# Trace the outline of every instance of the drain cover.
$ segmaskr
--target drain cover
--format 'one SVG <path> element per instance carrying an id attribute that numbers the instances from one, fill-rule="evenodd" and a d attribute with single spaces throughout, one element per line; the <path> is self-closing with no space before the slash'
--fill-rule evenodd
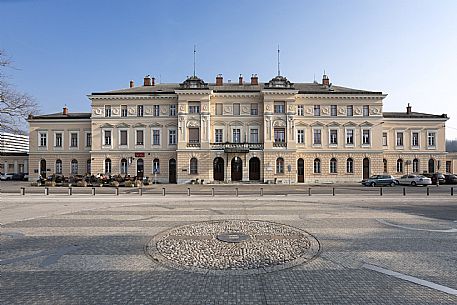
<path id="1" fill-rule="evenodd" d="M 238 243 L 249 239 L 251 238 L 247 235 L 242 233 L 236 232 L 228 232 L 224 233 L 217 235 L 217 239 L 224 242 L 233 243 Z"/>

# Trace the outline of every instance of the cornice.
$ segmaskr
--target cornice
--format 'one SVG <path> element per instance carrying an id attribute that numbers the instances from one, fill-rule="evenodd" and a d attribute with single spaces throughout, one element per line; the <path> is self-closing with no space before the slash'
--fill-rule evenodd
<path id="1" fill-rule="evenodd" d="M 89 100 L 146 100 L 167 99 L 175 99 L 178 97 L 175 95 L 106 95 L 100 96 L 88 95 Z"/>

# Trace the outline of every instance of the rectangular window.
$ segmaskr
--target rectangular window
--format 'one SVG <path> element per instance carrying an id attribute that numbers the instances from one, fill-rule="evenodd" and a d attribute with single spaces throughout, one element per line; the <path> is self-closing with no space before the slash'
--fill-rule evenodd
<path id="1" fill-rule="evenodd" d="M 200 103 L 198 102 L 189 102 L 189 113 L 200 113 Z"/>
<path id="2" fill-rule="evenodd" d="M 347 108 L 347 116 L 353 116 L 353 107 L 352 105 L 348 105 Z"/>
<path id="3" fill-rule="evenodd" d="M 121 117 L 127 117 L 127 105 L 121 105 Z"/>
<path id="4" fill-rule="evenodd" d="M 274 102 L 274 113 L 279 114 L 285 113 L 285 102 Z"/>
<path id="5" fill-rule="evenodd" d="M 137 108 L 137 116 L 139 117 L 143 117 L 144 115 L 144 106 L 142 105 L 138 105 Z"/>
<path id="6" fill-rule="evenodd" d="M 300 116 L 304 116 L 304 105 L 298 105 L 297 108 L 297 115 Z"/>
<path id="7" fill-rule="evenodd" d="M 119 145 L 123 146 L 127 146 L 128 144 L 127 134 L 127 130 L 121 130 L 120 133 L 120 140 Z"/>
<path id="8" fill-rule="evenodd" d="M 160 114 L 160 106 L 158 105 L 153 105 L 153 116 L 158 117 Z"/>
<path id="9" fill-rule="evenodd" d="M 110 130 L 106 130 L 105 132 L 104 130 L 104 145 L 111 145 L 111 132 Z"/>
<path id="10" fill-rule="evenodd" d="M 200 143 L 200 135 L 199 128 L 189 128 L 189 143 Z"/>
<path id="11" fill-rule="evenodd" d="M 136 145 L 144 145 L 144 131 L 142 130 L 136 130 Z"/>
<path id="12" fill-rule="evenodd" d="M 304 142 L 304 130 L 302 129 L 298 129 L 297 132 L 297 143 L 302 144 L 304 144 L 305 140 Z"/>
<path id="13" fill-rule="evenodd" d="M 412 143 L 411 143 L 413 147 L 419 147 L 419 133 L 417 132 L 412 132 Z"/>
<path id="14" fill-rule="evenodd" d="M 322 133 L 321 129 L 314 129 L 313 132 L 313 144 L 316 145 L 321 145 L 322 143 L 322 138 L 321 140 Z"/>
<path id="15" fill-rule="evenodd" d="M 258 115 L 258 103 L 251 103 L 251 115 Z"/>
<path id="16" fill-rule="evenodd" d="M 337 145 L 338 143 L 338 130 L 334 129 L 331 129 L 329 135 L 329 143 L 332 145 Z"/>
<path id="17" fill-rule="evenodd" d="M 321 110 L 320 105 L 314 105 L 314 116 L 320 116 L 321 114 Z"/>
<path id="18" fill-rule="evenodd" d="M 222 143 L 223 141 L 223 129 L 215 129 L 215 143 Z"/>
<path id="19" fill-rule="evenodd" d="M 286 141 L 285 132 L 285 128 L 275 128 L 274 131 L 274 139 L 275 143 L 285 143 Z"/>
<path id="20" fill-rule="evenodd" d="M 387 146 L 388 144 L 388 136 L 387 132 L 383 132 L 382 140 L 382 144 L 383 146 Z"/>
<path id="21" fill-rule="evenodd" d="M 176 145 L 177 141 L 175 140 L 177 139 L 176 136 L 176 130 L 172 129 L 170 130 L 169 131 L 169 144 L 172 145 Z"/>
<path id="22" fill-rule="evenodd" d="M 337 105 L 331 105 L 330 114 L 332 116 L 337 116 Z"/>
<path id="23" fill-rule="evenodd" d="M 363 116 L 367 117 L 368 115 L 369 117 L 369 105 L 363 105 Z"/>
<path id="24" fill-rule="evenodd" d="M 154 145 L 160 145 L 160 130 L 155 129 L 153 130 L 152 139 L 153 140 L 152 143 Z"/>
<path id="25" fill-rule="evenodd" d="M 78 147 L 78 133 L 76 133 L 72 132 L 71 134 L 70 132 L 70 147 L 74 147 L 72 148 Z"/>
<path id="26" fill-rule="evenodd" d="M 436 133 L 434 132 L 428 132 L 428 137 L 427 135 L 428 142 L 428 146 L 431 147 L 435 147 L 436 145 Z"/>
<path id="27" fill-rule="evenodd" d="M 111 117 L 111 106 L 109 105 L 105 105 L 105 117 Z"/>
<path id="28" fill-rule="evenodd" d="M 234 103 L 233 106 L 233 115 L 240 115 L 240 104 L 238 103 Z"/>
<path id="29" fill-rule="evenodd" d="M 232 136 L 233 134 L 232 139 L 233 143 L 241 143 L 241 133 L 240 129 L 233 129 L 232 132 Z"/>
<path id="30" fill-rule="evenodd" d="M 259 130 L 255 128 L 250 130 L 250 143 L 259 143 Z"/>
<path id="31" fill-rule="evenodd" d="M 169 106 L 169 115 L 174 117 L 175 115 L 176 117 L 176 106 L 177 105 L 173 104 Z"/>
<path id="32" fill-rule="evenodd" d="M 362 132 L 362 144 L 365 145 L 369 145 L 370 143 L 370 130 L 368 129 L 363 129 Z"/>
<path id="33" fill-rule="evenodd" d="M 92 137 L 91 133 L 86 133 L 86 147 L 91 147 L 92 143 L 91 145 L 92 141 Z"/>
<path id="34" fill-rule="evenodd" d="M 39 146 L 42 147 L 46 147 L 47 145 L 47 133 L 43 132 L 40 132 L 39 135 L 39 142 L 40 142 Z M 6 169 L 5 170 L 6 172 Z"/>
<path id="35" fill-rule="evenodd" d="M 396 146 L 401 146 L 402 148 L 403 144 L 403 132 L 397 132 L 396 135 Z"/>
<path id="36" fill-rule="evenodd" d="M 60 132 L 55 134 L 55 147 L 62 147 L 63 143 L 63 137 L 62 132 L 61 134 Z"/>
<path id="37" fill-rule="evenodd" d="M 216 103 L 216 115 L 223 115 L 223 104 L 221 103 Z"/>
<path id="38" fill-rule="evenodd" d="M 349 145 L 354 145 L 354 129 L 346 129 L 346 144 Z"/>

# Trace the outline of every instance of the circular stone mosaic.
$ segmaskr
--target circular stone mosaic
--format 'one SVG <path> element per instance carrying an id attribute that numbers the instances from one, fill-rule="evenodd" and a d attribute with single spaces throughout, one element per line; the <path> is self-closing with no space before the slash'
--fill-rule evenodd
<path id="1" fill-rule="evenodd" d="M 255 274 L 275 271 L 290 267 L 307 262 L 317 255 L 320 249 L 319 243 L 315 237 L 303 230 L 289 226 L 271 222 L 261 221 L 233 220 L 203 222 L 177 227 L 156 235 L 145 247 L 145 251 L 152 259 L 170 267 L 194 272 L 214 274 L 222 273 L 245 274 Z"/>

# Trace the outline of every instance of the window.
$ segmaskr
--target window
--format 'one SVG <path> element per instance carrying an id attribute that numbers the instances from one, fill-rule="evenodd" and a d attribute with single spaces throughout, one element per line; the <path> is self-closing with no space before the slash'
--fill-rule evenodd
<path id="1" fill-rule="evenodd" d="M 353 116 L 353 107 L 352 105 L 348 105 L 347 108 L 347 116 Z"/>
<path id="2" fill-rule="evenodd" d="M 223 141 L 223 129 L 215 129 L 215 143 L 222 143 Z"/>
<path id="3" fill-rule="evenodd" d="M 354 173 L 354 162 L 352 158 L 348 158 L 346 164 L 346 172 L 348 173 L 352 173 L 350 174 Z"/>
<path id="4" fill-rule="evenodd" d="M 173 104 L 169 106 L 169 115 L 172 116 L 176 116 L 176 106 L 177 105 Z"/>
<path id="5" fill-rule="evenodd" d="M 284 159 L 280 157 L 281 158 L 277 158 L 276 163 L 276 173 L 279 174 L 283 174 L 284 172 Z"/>
<path id="6" fill-rule="evenodd" d="M 403 173 L 403 161 L 402 159 L 398 159 L 397 162 L 397 172 L 399 173 Z"/>
<path id="7" fill-rule="evenodd" d="M 112 170 L 111 169 L 112 162 L 111 164 L 111 159 L 107 158 L 109 159 L 105 159 L 105 174 L 109 174 L 107 175 L 111 174 Z"/>
<path id="8" fill-rule="evenodd" d="M 330 115 L 333 116 L 337 116 L 337 105 L 331 105 L 330 111 Z"/>
<path id="9" fill-rule="evenodd" d="M 62 162 L 59 158 L 57 161 L 56 159 L 55 169 L 55 173 L 58 174 L 62 174 Z"/>
<path id="10" fill-rule="evenodd" d="M 91 147 L 92 139 L 91 133 L 89 132 L 87 133 L 86 134 L 86 147 Z"/>
<path id="11" fill-rule="evenodd" d="M 274 113 L 278 114 L 285 113 L 285 102 L 274 102 Z"/>
<path id="12" fill-rule="evenodd" d="M 198 172 L 198 162 L 196 158 L 194 157 L 190 159 L 190 174 L 197 174 Z"/>
<path id="13" fill-rule="evenodd" d="M 189 113 L 200 113 L 200 103 L 198 102 L 189 102 Z"/>
<path id="14" fill-rule="evenodd" d="M 322 143 L 321 134 L 322 136 L 322 130 L 320 129 L 313 129 L 313 145 L 321 145 Z"/>
<path id="15" fill-rule="evenodd" d="M 221 103 L 216 103 L 216 115 L 223 115 L 223 104 Z"/>
<path id="16" fill-rule="evenodd" d="M 200 143 L 200 137 L 199 128 L 189 128 L 189 143 Z"/>
<path id="17" fill-rule="evenodd" d="M 320 159 L 316 158 L 315 160 L 314 158 L 313 167 L 313 171 L 316 175 L 317 174 L 321 173 L 321 163 Z"/>
<path id="18" fill-rule="evenodd" d="M 338 143 L 338 130 L 336 129 L 330 129 L 329 137 L 329 141 L 330 145 L 337 145 Z"/>
<path id="19" fill-rule="evenodd" d="M 160 116 L 160 106 L 158 105 L 153 105 L 153 116 L 157 117 Z"/>
<path id="20" fill-rule="evenodd" d="M 412 170 L 414 173 L 418 173 L 419 171 L 419 160 L 416 158 L 415 158 L 412 163 Z"/>
<path id="21" fill-rule="evenodd" d="M 412 132 L 411 145 L 414 147 L 419 147 L 419 132 Z"/>
<path id="22" fill-rule="evenodd" d="M 104 145 L 111 145 L 111 131 L 109 130 L 105 130 L 104 133 Z"/>
<path id="23" fill-rule="evenodd" d="M 304 130 L 302 129 L 298 129 L 297 132 L 297 143 L 302 144 L 304 144 Z"/>
<path id="24" fill-rule="evenodd" d="M 109 105 L 105 105 L 105 117 L 111 117 L 111 106 Z"/>
<path id="25" fill-rule="evenodd" d="M 250 130 L 250 143 L 259 143 L 259 130 L 256 128 L 254 128 Z"/>
<path id="26" fill-rule="evenodd" d="M 368 115 L 369 117 L 369 105 L 363 105 L 363 116 L 367 117 Z"/>
<path id="27" fill-rule="evenodd" d="M 300 116 L 304 116 L 304 105 L 298 105 L 297 108 L 297 115 Z"/>
<path id="28" fill-rule="evenodd" d="M 388 173 L 388 163 L 386 159 L 383 159 L 383 171 L 384 173 Z"/>
<path id="29" fill-rule="evenodd" d="M 40 132 L 39 135 L 39 144 L 40 142 L 39 146 L 42 147 L 46 147 L 47 145 L 47 133 L 45 132 Z"/>
<path id="30" fill-rule="evenodd" d="M 55 147 L 62 147 L 63 143 L 63 136 L 61 132 L 55 134 Z"/>
<path id="31" fill-rule="evenodd" d="M 155 158 L 153 161 L 153 167 L 152 165 L 153 174 L 161 173 L 160 172 L 160 166 L 159 159 Z"/>
<path id="32" fill-rule="evenodd" d="M 156 129 L 155 128 L 152 132 L 152 145 L 160 145 L 160 130 Z"/>
<path id="33" fill-rule="evenodd" d="M 396 146 L 401 146 L 402 148 L 403 144 L 403 132 L 397 132 L 396 135 Z"/>
<path id="34" fill-rule="evenodd" d="M 284 143 L 286 142 L 285 133 L 285 128 L 274 128 L 274 142 L 277 143 Z"/>
<path id="35" fill-rule="evenodd" d="M 170 129 L 169 132 L 169 145 L 176 145 L 177 142 L 176 137 L 176 130 L 172 129 Z"/>
<path id="36" fill-rule="evenodd" d="M 240 115 L 240 104 L 238 103 L 234 103 L 233 106 L 233 115 Z"/>
<path id="37" fill-rule="evenodd" d="M 428 146 L 431 147 L 435 147 L 436 145 L 436 133 L 434 132 L 428 132 L 428 137 L 427 135 L 428 142 Z"/>
<path id="38" fill-rule="evenodd" d="M 144 115 L 144 106 L 142 105 L 138 105 L 137 108 L 137 116 L 139 117 L 143 117 Z"/>
<path id="39" fill-rule="evenodd" d="M 331 158 L 330 163 L 330 173 L 334 173 L 333 174 L 337 173 L 337 162 L 336 158 Z"/>
<path id="40" fill-rule="evenodd" d="M 127 130 L 121 130 L 120 133 L 120 141 L 119 145 L 123 146 L 127 146 L 128 144 Z"/>
<path id="41" fill-rule="evenodd" d="M 127 168 L 128 164 L 127 161 L 124 157 L 122 160 L 121 158 L 120 169 L 120 173 L 125 175 L 126 173 L 127 175 L 128 166 Z"/>
<path id="42" fill-rule="evenodd" d="M 388 137 L 387 132 L 383 132 L 382 137 L 382 144 L 383 146 L 387 146 L 388 144 Z"/>
<path id="43" fill-rule="evenodd" d="M 362 132 L 362 144 L 365 145 L 369 145 L 370 143 L 370 130 L 368 129 L 363 129 Z"/>
<path id="44" fill-rule="evenodd" d="M 74 132 L 71 132 L 70 135 L 70 147 L 76 148 L 77 146 L 78 148 L 78 133 Z"/>
<path id="45" fill-rule="evenodd" d="M 321 108 L 320 110 L 320 105 L 314 105 L 314 116 L 320 116 L 321 114 L 321 110 L 320 112 Z"/>
<path id="46" fill-rule="evenodd" d="M 232 139 L 233 143 L 240 143 L 241 141 L 241 134 L 240 129 L 233 129 L 232 132 L 232 136 L 233 134 Z"/>
<path id="47" fill-rule="evenodd" d="M 121 105 L 121 117 L 127 117 L 127 105 Z"/>
<path id="48" fill-rule="evenodd" d="M 251 115 L 258 115 L 258 103 L 251 103 Z"/>
<path id="49" fill-rule="evenodd" d="M 86 162 L 86 173 L 89 174 L 91 173 L 91 159 L 88 159 Z"/>
<path id="50" fill-rule="evenodd" d="M 350 145 L 354 145 L 354 129 L 346 129 L 346 144 Z"/>
<path id="51" fill-rule="evenodd" d="M 136 130 L 136 145 L 144 145 L 144 131 L 142 130 Z"/>
<path id="52" fill-rule="evenodd" d="M 75 159 L 74 158 L 71 162 L 71 174 L 73 175 L 77 175 L 78 173 L 78 161 Z"/>

